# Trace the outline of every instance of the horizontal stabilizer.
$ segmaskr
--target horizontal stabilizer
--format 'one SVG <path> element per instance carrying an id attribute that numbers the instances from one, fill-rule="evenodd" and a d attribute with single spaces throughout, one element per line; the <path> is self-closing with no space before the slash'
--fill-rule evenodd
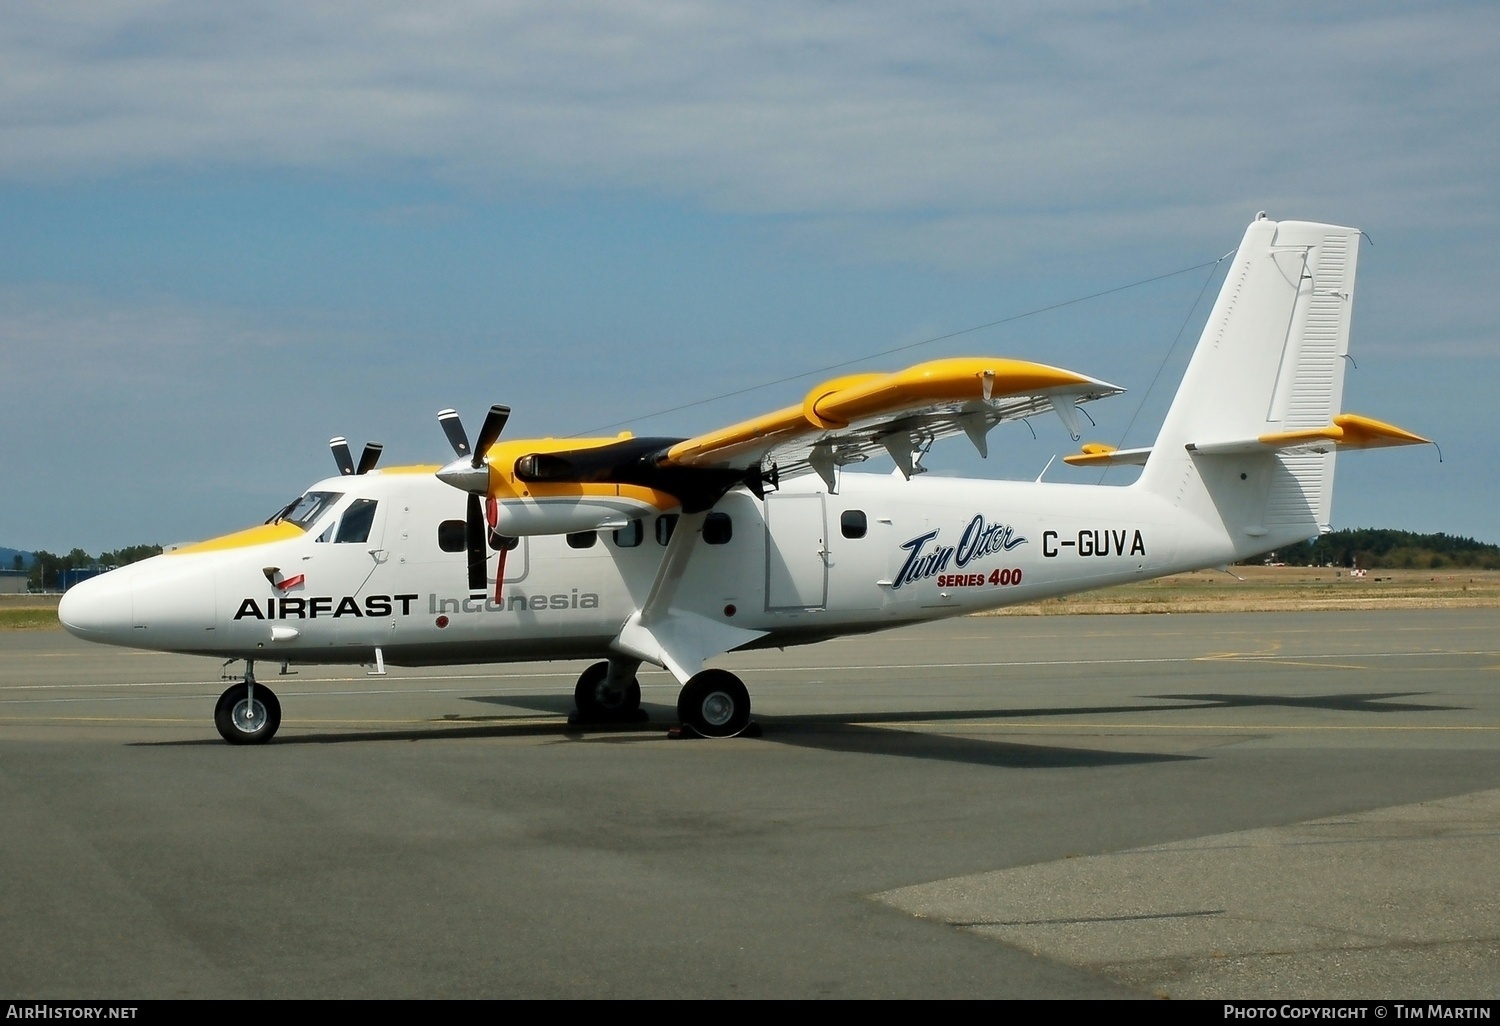
<path id="1" fill-rule="evenodd" d="M 1151 447 L 1128 449 L 1121 449 L 1102 443 L 1085 443 L 1080 453 L 1064 456 L 1064 462 L 1076 466 L 1144 465 L 1152 451 Z"/>
<path id="2" fill-rule="evenodd" d="M 1430 440 L 1390 424 L 1360 415 L 1347 413 L 1336 415 L 1326 427 L 1268 433 L 1251 439 L 1187 443 L 1188 451 L 1213 455 L 1227 455 L 1274 451 L 1294 451 L 1327 452 L 1337 449 L 1366 449 L 1418 444 L 1430 444 Z"/>

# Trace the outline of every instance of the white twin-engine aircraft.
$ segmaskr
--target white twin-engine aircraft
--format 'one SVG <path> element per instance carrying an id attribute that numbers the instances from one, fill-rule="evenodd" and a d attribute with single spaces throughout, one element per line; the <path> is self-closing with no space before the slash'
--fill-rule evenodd
<path id="1" fill-rule="evenodd" d="M 280 725 L 279 700 L 253 675 L 256 661 L 409 666 L 550 659 L 598 659 L 577 680 L 578 720 L 642 718 L 637 670 L 644 662 L 665 668 L 682 684 L 676 711 L 686 732 L 731 737 L 750 725 L 750 697 L 738 677 L 704 663 L 731 650 L 808 643 L 1236 561 L 1328 530 L 1336 450 L 1421 443 L 1427 440 L 1379 421 L 1340 412 L 1360 231 L 1348 227 L 1267 220 L 1264 213 L 1248 228 L 1154 447 L 1127 451 L 1089 443 L 1067 463 L 1142 465 L 1138 481 L 1121 487 L 920 477 L 920 457 L 935 439 L 962 433 L 984 455 L 994 425 L 1052 410 L 1078 441 L 1077 405 L 1123 391 L 1091 377 L 1036 363 L 992 358 L 941 359 L 894 373 L 857 374 L 822 383 L 793 406 L 698 437 L 499 441 L 509 409 L 493 406 L 472 448 L 454 410 L 438 416 L 458 459 L 446 465 L 375 469 L 381 447 L 369 445 L 356 467 L 344 438 L 331 443 L 342 474 L 316 484 L 261 526 L 171 551 L 77 585 L 60 602 L 65 628 L 91 641 L 245 661 L 245 673 L 217 702 L 215 725 L 229 743 L 265 743 Z M 891 456 L 899 472 L 879 475 L 844 471 L 876 454 Z"/>

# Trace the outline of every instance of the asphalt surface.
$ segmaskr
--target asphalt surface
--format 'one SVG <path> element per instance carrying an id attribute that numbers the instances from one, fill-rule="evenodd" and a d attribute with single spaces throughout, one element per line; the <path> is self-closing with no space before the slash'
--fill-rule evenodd
<path id="1" fill-rule="evenodd" d="M 56 631 L 0 632 L 0 997 L 1182 997 L 1500 998 L 1500 618 L 1494 610 L 1360 613 L 972 618 L 799 649 L 723 658 L 749 685 L 763 737 L 712 742 L 667 739 L 677 688 L 664 673 L 641 678 L 651 724 L 579 731 L 565 723 L 580 663 L 391 672 L 383 678 L 329 668 L 261 680 L 280 694 L 285 720 L 276 741 L 258 749 L 223 745 L 211 722 L 220 669 L 216 662 L 92 647 Z"/>

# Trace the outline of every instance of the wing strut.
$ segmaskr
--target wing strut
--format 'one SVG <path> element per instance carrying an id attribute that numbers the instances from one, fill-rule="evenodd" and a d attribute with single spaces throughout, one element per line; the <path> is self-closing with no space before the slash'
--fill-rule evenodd
<path id="1" fill-rule="evenodd" d="M 616 653 L 664 667 L 683 685 L 699 671 L 705 660 L 763 636 L 768 632 L 743 629 L 671 606 L 692 554 L 698 543 L 708 511 L 680 516 L 643 606 L 629 617 L 609 647 Z"/>

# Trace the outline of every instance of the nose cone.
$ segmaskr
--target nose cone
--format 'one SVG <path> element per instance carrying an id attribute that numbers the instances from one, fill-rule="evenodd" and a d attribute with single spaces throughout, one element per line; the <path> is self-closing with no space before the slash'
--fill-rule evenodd
<path id="1" fill-rule="evenodd" d="M 63 626 L 71 633 L 87 640 L 110 643 L 126 643 L 133 626 L 132 583 L 129 575 L 121 571 L 113 571 L 80 583 L 69 589 L 60 600 L 58 614 Z"/>
<path id="2" fill-rule="evenodd" d="M 482 463 L 476 469 L 469 458 L 461 458 L 448 464 L 436 472 L 436 477 L 451 486 L 463 491 L 478 495 L 484 495 L 489 489 L 490 471 L 489 463 Z"/>
<path id="3" fill-rule="evenodd" d="M 159 556 L 118 569 L 81 583 L 68 590 L 59 604 L 59 618 L 68 631 L 89 641 L 164 651 L 199 651 L 212 644 L 216 611 L 213 560 L 200 557 Z"/>

